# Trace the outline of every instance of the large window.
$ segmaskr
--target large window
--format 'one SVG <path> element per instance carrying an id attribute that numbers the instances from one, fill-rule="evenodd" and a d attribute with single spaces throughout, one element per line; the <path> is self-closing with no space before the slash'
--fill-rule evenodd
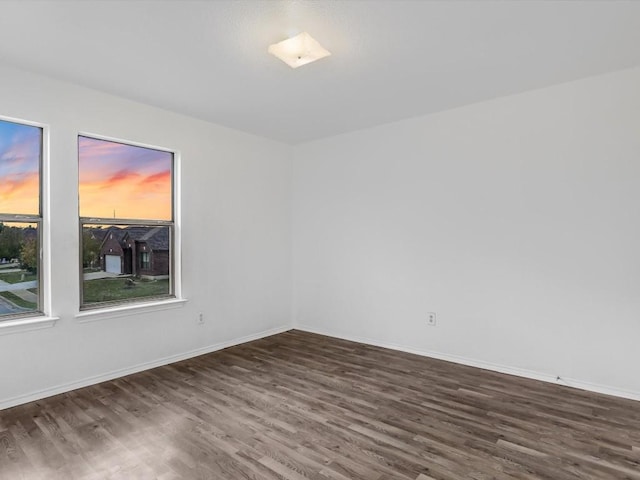
<path id="1" fill-rule="evenodd" d="M 79 195 L 81 246 L 81 308 L 86 309 L 123 303 L 148 301 L 174 296 L 174 233 L 173 178 L 174 156 L 171 152 L 80 135 L 78 141 L 79 161 Z"/>
<path id="2" fill-rule="evenodd" d="M 40 264 L 41 254 L 41 178 L 43 131 L 40 127 L 0 120 L 0 320 L 21 316 L 37 314 L 41 312 Z"/>

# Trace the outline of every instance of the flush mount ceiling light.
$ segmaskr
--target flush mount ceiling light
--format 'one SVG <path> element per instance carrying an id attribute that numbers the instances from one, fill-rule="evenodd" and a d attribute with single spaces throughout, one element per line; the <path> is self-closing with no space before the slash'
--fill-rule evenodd
<path id="1" fill-rule="evenodd" d="M 280 59 L 292 68 L 297 68 L 301 66 L 330 55 L 330 52 L 325 49 L 314 39 L 307 33 L 307 32 L 303 32 L 291 38 L 269 46 L 268 52 Z"/>

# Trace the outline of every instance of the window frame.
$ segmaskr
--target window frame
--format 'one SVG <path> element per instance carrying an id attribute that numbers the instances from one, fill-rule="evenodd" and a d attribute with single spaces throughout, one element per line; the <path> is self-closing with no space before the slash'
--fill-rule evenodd
<path id="1" fill-rule="evenodd" d="M 178 182 L 178 168 L 179 154 L 176 150 L 87 132 L 79 132 L 76 137 L 77 159 L 79 169 L 80 160 L 79 143 L 81 137 L 116 143 L 127 146 L 139 147 L 168 153 L 172 154 L 171 169 L 171 190 L 170 194 L 171 208 L 171 220 L 109 218 L 80 216 L 80 202 L 78 203 L 79 235 L 79 311 L 81 315 L 125 308 L 135 308 L 153 304 L 174 302 L 180 299 L 180 288 L 179 269 L 177 265 L 179 254 L 179 244 L 177 232 L 178 202 L 177 188 Z M 84 304 L 83 244 L 83 230 L 86 225 L 121 226 L 157 227 L 161 226 L 169 228 L 169 290 L 168 294 L 148 296 Z M 79 192 L 80 182 L 78 168 L 78 196 L 80 200 Z"/>
<path id="2" fill-rule="evenodd" d="M 45 284 L 48 289 L 48 250 L 44 247 L 49 237 L 44 231 L 48 224 L 45 220 L 47 211 L 45 211 L 45 178 L 48 178 L 47 162 L 44 155 L 48 155 L 48 126 L 40 123 L 0 115 L 0 121 L 37 128 L 40 130 L 40 146 L 38 165 L 38 214 L 13 214 L 0 211 L 0 222 L 21 223 L 31 223 L 37 225 L 37 292 L 37 307 L 32 311 L 0 315 L 0 325 L 4 322 L 46 316 L 46 312 L 50 310 L 48 303 L 50 295 L 45 295 Z"/>
<path id="3" fill-rule="evenodd" d="M 149 270 L 151 269 L 151 265 L 149 253 L 148 251 L 142 251 L 144 252 L 140 252 L 140 269 L 143 270 Z"/>

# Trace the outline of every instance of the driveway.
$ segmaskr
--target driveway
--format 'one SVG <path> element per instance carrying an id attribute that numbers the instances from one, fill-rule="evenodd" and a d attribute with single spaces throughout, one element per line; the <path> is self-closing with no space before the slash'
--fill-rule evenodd
<path id="1" fill-rule="evenodd" d="M 8 314 L 17 313 L 25 310 L 8 303 L 4 298 L 0 297 L 0 314 Z"/>
<path id="2" fill-rule="evenodd" d="M 106 271 L 97 271 L 99 272 L 84 273 L 84 280 L 93 280 L 105 278 L 112 278 L 117 277 L 120 275 L 119 274 L 104 272 Z"/>

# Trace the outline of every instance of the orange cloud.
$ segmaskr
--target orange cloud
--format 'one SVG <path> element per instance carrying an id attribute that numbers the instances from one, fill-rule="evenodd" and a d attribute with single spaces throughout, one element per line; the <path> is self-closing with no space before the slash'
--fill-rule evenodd
<path id="1" fill-rule="evenodd" d="M 19 214 L 39 214 L 39 172 L 27 172 L 5 177 L 0 184 L 0 212 L 4 213 Z"/>
<path id="2" fill-rule="evenodd" d="M 171 172 L 162 172 L 145 177 L 141 180 L 141 175 L 135 172 L 127 171 L 120 171 L 110 177 L 101 181 L 87 182 L 81 183 L 79 187 L 80 201 L 80 215 L 85 217 L 104 218 L 148 219 L 167 220 L 172 219 L 171 205 L 172 201 L 171 192 Z"/>

